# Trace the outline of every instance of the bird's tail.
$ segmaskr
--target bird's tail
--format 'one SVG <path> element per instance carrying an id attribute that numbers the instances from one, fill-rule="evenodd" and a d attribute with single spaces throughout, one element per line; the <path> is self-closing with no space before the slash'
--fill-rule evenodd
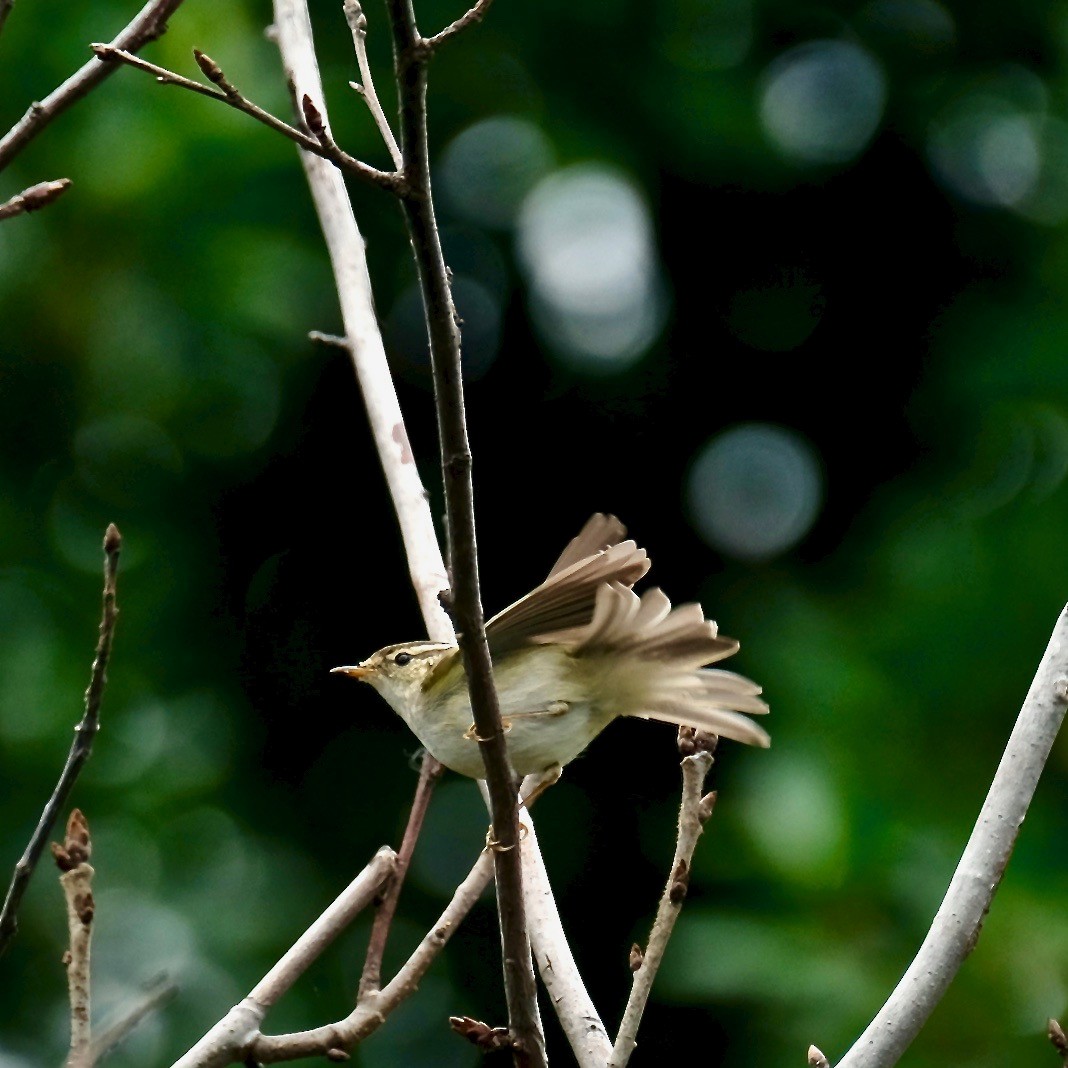
<path id="1" fill-rule="evenodd" d="M 622 713 L 696 728 L 763 748 L 771 745 L 768 733 L 743 713 L 764 714 L 769 708 L 760 697 L 761 687 L 739 674 L 706 667 L 735 653 L 739 642 L 718 634 L 716 623 L 706 619 L 699 604 L 687 604 L 674 608 L 661 589 L 650 589 L 640 596 L 624 585 L 615 581 L 598 588 L 593 616 L 588 625 L 567 633 L 575 657 L 605 658 L 604 663 L 615 665 Z"/>

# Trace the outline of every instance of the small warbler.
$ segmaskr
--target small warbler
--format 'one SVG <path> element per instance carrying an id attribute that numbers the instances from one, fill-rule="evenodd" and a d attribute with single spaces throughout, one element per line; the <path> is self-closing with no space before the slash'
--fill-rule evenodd
<path id="1" fill-rule="evenodd" d="M 735 673 L 705 667 L 738 651 L 737 641 L 720 635 L 697 603 L 674 607 L 659 588 L 636 595 L 631 587 L 650 570 L 647 553 L 625 537 L 625 528 L 615 517 L 596 513 L 567 546 L 542 584 L 488 621 L 486 631 L 511 763 L 516 775 L 555 775 L 617 716 L 634 716 L 687 726 L 765 748 L 771 743 L 767 732 L 741 713 L 767 713 L 760 686 Z M 477 780 L 486 774 L 477 742 L 462 659 L 456 645 L 419 641 L 385 647 L 358 665 L 332 669 L 373 685 L 440 763 Z"/>

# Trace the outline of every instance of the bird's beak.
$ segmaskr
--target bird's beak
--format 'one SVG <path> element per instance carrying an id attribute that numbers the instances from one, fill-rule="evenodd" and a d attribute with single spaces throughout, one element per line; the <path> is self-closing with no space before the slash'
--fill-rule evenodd
<path id="1" fill-rule="evenodd" d="M 341 666 L 331 669 L 331 673 L 337 673 L 347 675 L 365 681 L 374 674 L 373 669 L 365 667 L 361 665 L 355 666 Z"/>

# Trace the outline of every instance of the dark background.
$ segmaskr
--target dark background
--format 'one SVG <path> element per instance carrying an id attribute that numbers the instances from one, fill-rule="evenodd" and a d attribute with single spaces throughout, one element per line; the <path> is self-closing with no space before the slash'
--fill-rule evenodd
<path id="1" fill-rule="evenodd" d="M 532 587 L 592 510 L 617 512 L 653 557 L 653 579 L 678 601 L 696 598 L 743 647 L 733 666 L 762 682 L 772 707 L 770 752 L 725 745 L 713 770 L 721 801 L 697 856 L 694 884 L 647 1014 L 634 1064 L 695 1055 L 724 1066 L 801 1062 L 810 1041 L 836 1060 L 866 1024 L 911 958 L 940 900 L 1068 588 L 1068 369 L 1065 6 L 892 0 L 802 7 L 751 0 L 499 3 L 488 19 L 432 65 L 431 124 L 442 224 L 465 326 L 485 606 L 491 613 Z M 96 1011 L 120 1010 L 161 970 L 181 982 L 182 997 L 113 1058 L 116 1065 L 167 1064 L 241 997 L 382 842 L 397 842 L 415 779 L 412 736 L 374 694 L 326 672 L 422 629 L 352 372 L 341 352 L 309 343 L 307 331 L 341 329 L 332 280 L 293 146 L 241 116 L 126 69 L 48 129 L 0 179 L 0 199 L 44 178 L 71 176 L 75 188 L 48 210 L 0 226 L 0 861 L 14 865 L 62 762 L 86 682 L 98 613 L 100 538 L 110 520 L 125 533 L 117 644 L 97 750 L 75 793 L 95 832 L 99 923 L 94 947 Z M 539 805 L 540 838 L 579 963 L 610 1030 L 625 1003 L 629 944 L 644 940 L 671 855 L 678 786 L 672 731 L 653 723 L 614 724 Z M 1047 1063 L 1044 1023 L 1068 1002 L 1066 748 L 1058 744 L 978 948 L 905 1062 L 917 1068 Z M 474 1065 L 479 1055 L 446 1031 L 450 1013 L 504 1022 L 495 919 L 488 903 L 474 912 L 412 1001 L 353 1057 L 358 1065 Z M 66 1043 L 62 898 L 45 868 L 25 903 L 23 933 L 0 965 L 0 1065 L 56 1064 Z M 436 515 L 442 511 L 433 412 L 411 265 L 397 207 L 381 192 L 352 189 L 404 411 Z M 0 126 L 13 122 L 134 14 L 123 4 L 20 0 L 0 41 Z M 206 49 L 252 99 L 287 112 L 266 5 L 186 2 L 147 57 L 192 75 L 191 46 Z M 389 960 L 395 966 L 431 923 L 479 850 L 487 823 L 473 784 L 450 775 L 440 786 L 401 906 Z M 357 75 L 338 6 L 313 5 L 335 135 L 352 153 L 385 165 L 370 119 L 344 82 Z M 329 954 L 270 1017 L 271 1028 L 308 1027 L 347 1013 L 362 961 L 362 926 Z M 372 59 L 391 110 L 384 11 L 369 4 Z M 424 33 L 457 17 L 456 6 L 429 0 L 418 5 Z M 549 1006 L 542 1006 L 556 1059 L 566 1063 Z"/>

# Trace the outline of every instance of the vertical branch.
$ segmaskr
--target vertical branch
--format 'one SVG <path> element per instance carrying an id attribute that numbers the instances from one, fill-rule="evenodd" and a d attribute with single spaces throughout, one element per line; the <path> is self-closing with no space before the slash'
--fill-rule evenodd
<path id="1" fill-rule="evenodd" d="M 430 639 L 441 642 L 453 642 L 453 629 L 437 598 L 440 591 L 449 585 L 426 495 L 410 446 L 376 318 L 364 245 L 341 173 L 333 165 L 304 150 L 299 154 L 320 222 L 334 274 L 346 337 L 376 445 L 399 523 L 412 582 Z M 316 102 L 324 122 L 329 126 L 306 0 L 273 0 L 277 40 L 286 74 L 298 100 L 307 96 Z"/>
<path id="2" fill-rule="evenodd" d="M 91 855 L 91 844 L 87 822 L 80 810 L 74 809 L 68 821 L 64 846 L 52 842 L 52 851 L 60 872 L 60 881 L 66 901 L 69 933 L 69 949 L 64 957 L 67 973 L 70 1005 L 71 1035 L 67 1068 L 92 1068 L 90 974 L 90 952 L 95 906 L 92 891 L 93 868 L 88 862 Z"/>
<path id="3" fill-rule="evenodd" d="M 467 432 L 461 369 L 460 334 L 433 206 L 427 139 L 427 67 L 430 51 L 417 29 L 411 0 L 388 0 L 393 34 L 395 67 L 400 103 L 401 148 L 405 179 L 402 205 L 416 260 L 428 330 L 436 401 L 453 582 L 452 613 L 457 627 L 476 729 L 490 795 L 506 998 L 517 1063 L 540 1066 L 545 1060 L 525 916 L 515 778 L 509 762 L 486 637 L 480 596 L 471 455 Z"/>
<path id="4" fill-rule="evenodd" d="M 661 898 L 647 947 L 644 952 L 637 946 L 632 950 L 631 965 L 634 975 L 631 991 L 607 1068 L 625 1068 L 635 1048 L 638 1028 L 665 951 L 688 890 L 693 855 L 704 825 L 711 813 L 715 795 L 702 796 L 704 782 L 712 763 L 711 752 L 701 751 L 682 758 L 683 787 L 678 824 L 678 836 L 670 875 Z"/>
<path id="5" fill-rule="evenodd" d="M 118 528 L 110 523 L 104 541 L 105 564 L 102 615 L 90 683 L 85 695 L 85 712 L 75 731 L 75 737 L 60 777 L 26 849 L 17 864 L 0 915 L 0 957 L 18 930 L 17 911 L 60 811 L 65 803 L 83 766 L 91 754 L 93 740 L 99 728 L 99 716 L 117 616 L 116 591 L 117 570 L 122 541 Z"/>

